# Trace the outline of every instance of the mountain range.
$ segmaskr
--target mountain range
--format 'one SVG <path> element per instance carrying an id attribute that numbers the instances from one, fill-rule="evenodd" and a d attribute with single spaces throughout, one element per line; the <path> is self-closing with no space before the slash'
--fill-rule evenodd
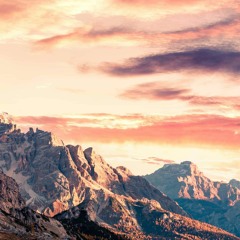
<path id="1" fill-rule="evenodd" d="M 240 182 L 235 179 L 233 179 L 228 183 L 213 181 L 206 177 L 193 162 L 186 161 L 179 164 L 165 164 L 164 166 L 153 173 L 144 177 L 150 182 L 150 183 L 158 189 L 166 194 L 173 199 L 178 202 L 181 207 L 193 218 L 217 226 L 238 236 L 240 236 Z"/>
<path id="2" fill-rule="evenodd" d="M 1 207 L 0 218 L 0 234 L 10 234 L 26 239 L 26 233 L 29 239 L 148 239 L 239 239 L 233 235 L 214 226 L 191 219 L 190 214 L 175 201 L 150 184 L 145 178 L 133 175 L 129 170 L 124 167 L 113 168 L 99 155 L 91 147 L 84 150 L 79 146 L 66 145 L 52 133 L 37 129 L 34 131 L 31 127 L 27 133 L 22 133 L 8 116 L 0 116 L 0 164 L 2 171 L 0 172 L 1 180 L 0 184 L 1 194 L 0 203 Z M 4 222 L 9 223 L 5 227 Z"/>

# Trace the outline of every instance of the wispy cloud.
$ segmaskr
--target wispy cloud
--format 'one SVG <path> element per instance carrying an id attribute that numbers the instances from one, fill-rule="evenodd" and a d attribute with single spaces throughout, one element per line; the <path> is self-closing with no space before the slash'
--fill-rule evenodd
<path id="1" fill-rule="evenodd" d="M 174 87 L 168 86 L 163 86 L 165 85 L 157 82 L 150 82 L 152 83 L 148 83 L 140 84 L 132 88 L 127 90 L 120 95 L 122 97 L 132 99 L 142 99 L 163 100 L 167 100 L 180 99 L 184 96 L 190 92 L 190 90 L 188 89 Z"/>
<path id="2" fill-rule="evenodd" d="M 143 159 L 141 160 L 148 164 L 160 165 L 167 164 L 171 164 L 175 162 L 174 160 L 162 159 L 163 158 L 153 157 L 149 157 L 145 159 Z"/>
<path id="3" fill-rule="evenodd" d="M 219 38 L 220 42 L 227 37 L 231 39 L 238 36 L 240 26 L 239 19 L 236 17 L 239 11 L 235 0 L 215 2 L 208 0 L 192 0 L 178 1 L 160 0 L 162 1 L 152 0 L 147 2 L 139 0 L 130 1 L 124 0 L 101 0 L 98 5 L 92 0 L 85 2 L 69 0 L 67 3 L 63 0 L 56 1 L 52 0 L 48 1 L 44 0 L 32 1 L 23 0 L 9 1 L 0 0 L 0 31 L 5 33 L 1 37 L 2 39 L 13 36 L 33 42 L 35 46 L 41 49 L 46 49 L 59 46 L 70 45 L 75 43 L 94 44 L 98 44 L 129 46 L 129 45 L 164 46 L 166 47 L 173 42 L 201 40 L 209 41 L 210 38 Z M 182 14 L 186 17 L 191 17 L 196 13 L 211 11 L 213 8 L 220 12 L 226 11 L 226 17 L 220 20 L 217 13 L 211 13 L 211 22 L 208 17 L 206 21 L 198 22 L 195 27 L 191 27 L 183 30 L 181 23 L 176 31 L 156 30 L 151 31 L 151 25 L 157 25 L 156 19 L 158 22 L 167 21 L 168 15 Z M 79 16 L 87 12 L 92 17 L 106 15 L 106 19 L 99 24 L 95 21 L 88 21 Z M 117 21 L 112 14 L 114 12 L 121 21 Z M 140 27 L 147 24 L 147 28 Z M 225 32 L 224 36 L 221 32 Z"/>
<path id="4" fill-rule="evenodd" d="M 147 46 L 167 46 L 171 44 L 176 45 L 178 49 L 181 49 L 184 41 L 192 42 L 192 45 L 203 46 L 203 44 L 197 44 L 197 41 L 201 41 L 205 44 L 209 42 L 209 45 L 222 45 L 224 41 L 229 41 L 234 37 L 238 37 L 238 33 L 240 29 L 240 20 L 234 16 L 210 24 L 192 27 L 175 31 L 151 31 L 151 28 L 145 29 L 140 26 L 134 28 L 129 25 L 124 24 L 113 26 L 108 26 L 107 22 L 104 27 L 100 27 L 96 24 L 74 29 L 68 33 L 55 35 L 35 41 L 35 46 L 41 48 L 50 48 L 52 47 L 66 45 L 78 42 L 86 44 L 108 44 L 112 45 L 116 44 L 124 46 L 131 44 Z M 226 32 L 223 37 L 223 32 Z"/>
<path id="5" fill-rule="evenodd" d="M 204 96 L 194 95 L 191 91 L 191 89 L 176 87 L 173 83 L 151 82 L 149 83 L 145 83 L 137 85 L 127 90 L 120 94 L 120 97 L 128 99 L 136 100 L 143 99 L 159 101 L 164 100 L 175 100 L 184 101 L 192 105 L 196 105 L 208 107 L 208 106 L 212 107 L 212 106 L 220 108 L 231 108 L 239 111 L 240 101 L 240 97 L 236 96 Z"/>
<path id="6" fill-rule="evenodd" d="M 45 47 L 47 48 L 57 46 L 61 44 L 66 44 L 76 42 L 83 42 L 87 44 L 94 43 L 105 42 L 105 43 L 114 41 L 114 38 L 119 41 L 120 39 L 124 39 L 126 40 L 131 37 L 134 33 L 131 33 L 131 31 L 125 28 L 123 28 L 117 27 L 119 28 L 102 29 L 84 28 L 80 28 L 76 29 L 71 32 L 66 34 L 56 35 L 48 38 L 42 39 L 36 42 L 35 41 L 35 45 L 41 47 Z"/>

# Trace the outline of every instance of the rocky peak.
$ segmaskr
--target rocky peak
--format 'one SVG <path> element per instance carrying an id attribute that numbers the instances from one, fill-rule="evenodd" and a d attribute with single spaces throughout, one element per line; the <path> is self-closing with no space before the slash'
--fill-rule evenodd
<path id="1" fill-rule="evenodd" d="M 197 175 L 200 176 L 202 175 L 202 172 L 200 172 L 197 166 L 197 165 L 190 161 L 185 161 L 180 164 L 183 168 L 187 170 L 187 174 L 191 176 Z"/>
<path id="2" fill-rule="evenodd" d="M 1 137 L 5 134 L 7 134 L 13 132 L 15 129 L 16 131 L 16 126 L 13 122 L 12 117 L 6 113 L 2 113 L 1 115 L 0 113 L 0 137 Z"/>
<path id="3" fill-rule="evenodd" d="M 0 123 L 5 124 L 13 124 L 13 120 L 12 115 L 11 117 L 8 113 L 4 112 L 0 114 Z"/>
<path id="4" fill-rule="evenodd" d="M 115 169 L 120 173 L 121 173 L 122 176 L 123 174 L 129 176 L 133 176 L 132 172 L 130 170 L 123 166 L 119 166 Z"/>
<path id="5" fill-rule="evenodd" d="M 225 201 L 229 201 L 229 205 L 233 205 L 240 197 L 240 192 L 235 188 L 229 184 L 218 182 L 213 182 L 202 173 L 193 162 L 186 161 L 179 164 L 168 164 L 149 175 L 145 176 L 147 180 L 160 190 L 165 193 L 169 196 L 175 199 L 178 198 L 188 198 L 208 200 Z"/>
<path id="6" fill-rule="evenodd" d="M 92 147 L 90 147 L 84 150 L 84 154 L 85 158 L 90 162 L 88 163 L 94 166 L 97 164 L 106 164 L 106 163 L 101 156 L 96 153 Z"/>
<path id="7" fill-rule="evenodd" d="M 197 166 L 197 165 L 192 162 L 188 161 L 184 161 L 179 164 L 166 164 L 160 169 L 156 171 L 156 172 L 160 171 L 161 173 L 164 168 L 164 172 L 169 172 L 169 173 L 178 175 L 180 177 L 187 177 L 202 176 L 202 172 L 200 172 Z"/>
<path id="8" fill-rule="evenodd" d="M 62 140 L 59 139 L 51 132 L 44 131 L 37 128 L 35 134 L 34 132 L 31 128 L 28 133 L 35 137 L 35 140 L 42 145 L 60 146 L 62 146 L 64 145 L 62 141 Z"/>
<path id="9" fill-rule="evenodd" d="M 229 184 L 234 187 L 238 188 L 240 191 L 240 181 L 236 180 L 237 179 L 233 179 L 231 180 L 230 180 Z"/>

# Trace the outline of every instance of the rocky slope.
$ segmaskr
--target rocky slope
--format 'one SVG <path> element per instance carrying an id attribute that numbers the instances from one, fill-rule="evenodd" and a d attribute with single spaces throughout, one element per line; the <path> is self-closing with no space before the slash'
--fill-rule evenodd
<path id="1" fill-rule="evenodd" d="M 176 200 L 183 209 L 191 216 L 196 219 L 222 228 L 239 236 L 240 236 L 240 227 L 239 222 L 240 210 L 239 206 L 240 202 L 240 191 L 237 180 L 231 180 L 230 183 L 216 182 L 210 180 L 209 178 L 205 177 L 203 173 L 199 171 L 196 165 L 190 162 L 183 162 L 180 164 L 167 164 L 152 174 L 145 176 L 145 177 L 150 183 L 169 196 Z"/>
<path id="2" fill-rule="evenodd" d="M 124 216 L 122 212 L 127 209 L 123 205 L 114 199 L 113 199 L 103 208 L 104 219 L 107 221 L 102 225 L 105 229 L 100 229 L 101 235 L 104 239 L 126 239 L 130 240 L 135 239 L 143 240 L 152 239 L 158 240 L 160 239 L 165 240 L 174 239 L 178 240 L 189 239 L 189 240 L 196 239 L 200 240 L 203 239 L 216 239 L 227 240 L 240 239 L 235 236 L 226 232 L 223 230 L 213 226 L 192 219 L 181 215 L 172 213 L 168 211 L 163 210 L 157 202 L 146 200 L 132 201 L 128 200 L 128 207 L 135 216 L 135 218 L 131 220 L 130 218 L 121 218 L 124 223 L 123 225 L 117 220 L 119 215 Z M 86 233 L 95 231 L 96 235 L 100 233 L 91 229 L 95 227 L 95 222 L 90 219 L 88 211 L 84 210 L 83 206 L 79 205 L 69 210 L 57 215 L 55 218 L 63 224 L 70 234 L 76 237 L 83 232 L 81 228 L 83 222 L 88 225 L 88 229 L 90 225 L 91 227 Z M 109 229 L 115 235 L 110 235 L 106 233 L 106 229 Z M 139 228 L 134 227 L 137 222 L 139 227 Z M 111 225 L 107 224 L 110 220 Z M 111 223 L 115 221 L 115 225 Z"/>
<path id="3" fill-rule="evenodd" d="M 53 219 L 51 219 L 33 211 L 30 208 L 26 207 L 25 202 L 20 195 L 17 183 L 11 178 L 7 176 L 0 170 L 0 239 L 70 239 L 66 232 L 61 223 Z"/>
<path id="4" fill-rule="evenodd" d="M 64 226 L 58 221 L 52 218 L 47 217 L 34 211 L 27 207 L 23 199 L 20 194 L 18 186 L 15 180 L 7 176 L 0 170 L 0 239 L 10 240 L 8 239 L 23 239 L 21 240 L 29 239 L 35 240 L 56 239 L 72 240 L 81 239 L 81 240 L 88 239 L 93 239 L 106 237 L 106 239 L 117 239 L 121 240 L 126 239 L 120 235 L 116 234 L 104 228 L 82 216 L 78 222 L 78 225 L 64 221 L 63 220 Z M 73 233 L 70 229 L 76 230 Z M 66 234 L 67 229 L 70 235 Z"/>
<path id="5" fill-rule="evenodd" d="M 89 231 L 98 234 L 103 233 L 106 239 L 134 239 L 137 233 L 140 239 L 148 239 L 147 234 L 153 239 L 175 237 L 181 239 L 191 239 L 195 236 L 199 239 L 209 236 L 224 239 L 237 239 L 237 238 L 217 228 L 194 221 L 186 217 L 187 215 L 177 203 L 149 184 L 147 180 L 141 177 L 132 175 L 130 171 L 123 167 L 113 168 L 99 155 L 91 148 L 84 150 L 79 146 L 66 145 L 52 134 L 38 129 L 34 131 L 31 127 L 27 133 L 22 133 L 6 115 L 0 123 L 0 165 L 5 173 L 16 180 L 20 187 L 21 194 L 27 205 L 46 216 L 53 216 L 58 214 L 56 218 L 63 223 L 69 234 L 73 234 L 78 239 L 95 239 L 89 235 Z M 10 213 L 14 217 L 23 218 L 22 214 L 34 214 L 44 220 L 43 215 L 32 212 L 27 208 L 21 209 L 21 201 L 20 194 L 17 203 L 20 208 Z M 89 225 L 93 226 L 93 230 L 87 230 Z"/>
<path id="6" fill-rule="evenodd" d="M 171 199 L 150 185 L 144 178 L 132 175 L 125 167 L 113 168 L 103 160 L 103 158 L 95 153 L 92 148 L 88 148 L 84 152 L 80 146 L 64 145 L 64 143 L 56 138 L 52 133 L 43 131 L 38 129 L 34 132 L 32 128 L 25 134 L 19 130 L 11 123 L 2 123 L 0 126 L 1 130 L 0 139 L 0 165 L 5 173 L 15 179 L 19 185 L 21 194 L 26 201 L 27 205 L 38 211 L 50 216 L 54 215 L 68 209 L 96 196 L 104 196 L 115 195 L 119 197 L 124 196 L 135 199 L 147 198 L 158 201 L 162 208 L 179 214 L 186 215 L 182 209 Z"/>
<path id="7" fill-rule="evenodd" d="M 179 198 L 200 199 L 205 200 L 211 200 L 217 202 L 221 201 L 229 205 L 233 205 L 240 200 L 240 190 L 232 185 L 227 183 L 219 182 L 213 182 L 202 173 L 193 162 L 186 161 L 179 164 L 165 164 L 164 166 L 153 173 L 144 177 L 150 182 L 150 183 L 161 191 L 165 193 L 169 196 L 174 199 Z"/>

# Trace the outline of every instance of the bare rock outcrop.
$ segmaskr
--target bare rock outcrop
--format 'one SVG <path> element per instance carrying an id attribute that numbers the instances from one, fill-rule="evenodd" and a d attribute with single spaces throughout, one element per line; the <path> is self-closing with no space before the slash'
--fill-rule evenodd
<path id="1" fill-rule="evenodd" d="M 35 212 L 31 208 L 26 207 L 25 202 L 21 196 L 19 190 L 18 186 L 15 180 L 7 176 L 0 170 L 0 238 L 3 239 L 50 239 L 71 239 L 67 234 L 64 228 L 61 223 L 54 219 L 51 219 L 47 217 Z M 7 236 L 11 238 L 3 238 Z"/>
<path id="2" fill-rule="evenodd" d="M 239 206 L 240 202 L 240 194 L 239 181 L 235 180 L 232 180 L 228 183 L 212 181 L 208 178 L 200 171 L 198 169 L 196 165 L 187 161 L 180 164 L 167 164 L 155 172 L 145 177 L 151 184 L 177 201 L 182 208 L 192 217 L 196 219 L 219 227 L 240 237 L 240 229 L 239 220 L 240 210 Z"/>
<path id="3" fill-rule="evenodd" d="M 164 166 L 153 173 L 144 177 L 154 186 L 166 194 L 170 197 L 174 199 L 180 198 L 195 199 L 209 200 L 217 202 L 221 201 L 229 205 L 233 205 L 240 200 L 240 190 L 230 184 L 225 183 L 221 182 L 216 182 L 212 181 L 203 174 L 197 167 L 194 163 L 187 161 L 177 164 L 165 164 Z"/>

